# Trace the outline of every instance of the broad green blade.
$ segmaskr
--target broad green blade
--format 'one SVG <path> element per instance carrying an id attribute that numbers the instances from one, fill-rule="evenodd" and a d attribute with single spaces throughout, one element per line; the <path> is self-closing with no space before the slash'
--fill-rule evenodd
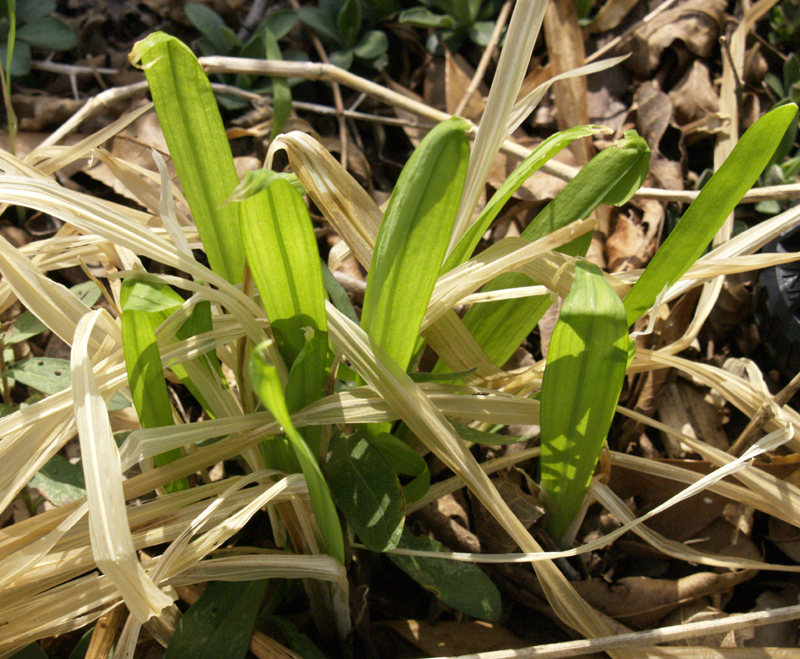
<path id="1" fill-rule="evenodd" d="M 290 444 L 299 462 L 307 484 L 312 505 L 321 533 L 326 553 L 344 563 L 344 542 L 336 508 L 316 457 L 306 442 L 292 424 L 277 371 L 267 360 L 262 345 L 252 352 L 250 364 L 250 373 L 253 389 L 261 401 L 281 425 Z"/>
<path id="2" fill-rule="evenodd" d="M 650 151 L 645 141 L 629 130 L 625 137 L 593 158 L 564 189 L 533 221 L 521 235 L 532 242 L 576 220 L 587 218 L 600 203 L 621 205 L 640 187 L 648 171 Z M 488 356 L 498 365 L 504 364 L 530 333 L 551 303 L 549 296 L 541 296 L 472 305 L 464 319 L 464 323 Z M 533 281 L 524 274 L 510 273 L 496 278 L 482 290 L 488 291 L 534 285 Z M 560 251 L 573 255 L 584 255 L 591 238 L 588 234 L 563 247 Z M 440 362 L 435 370 L 442 370 L 445 366 Z"/>
<path id="3" fill-rule="evenodd" d="M 290 368 L 306 343 L 304 328 L 309 327 L 315 332 L 325 332 L 327 325 L 325 310 L 325 295 L 319 254 L 309 214 L 300 194 L 285 180 L 275 179 L 265 190 L 241 202 L 241 233 L 247 260 L 280 351 L 286 363 Z"/>
<path id="4" fill-rule="evenodd" d="M 325 468 L 332 494 L 338 506 L 365 546 L 372 551 L 387 551 L 396 547 L 403 529 L 404 519 L 404 506 L 400 483 L 391 465 L 382 452 L 371 443 L 364 432 L 358 431 L 349 437 L 339 436 L 333 439 Z"/>
<path id="5" fill-rule="evenodd" d="M 389 203 L 378 234 L 367 280 L 361 326 L 404 370 L 409 367 L 429 299 L 443 263 L 463 188 L 469 156 L 469 149 L 466 133 L 467 124 L 463 119 L 453 118 L 440 124 L 426 136 L 403 169 Z"/>
<path id="6" fill-rule="evenodd" d="M 619 296 L 605 280 L 599 267 L 579 261 L 576 266 L 572 289 L 565 299 L 550 343 L 540 399 L 541 453 L 541 485 L 546 494 L 550 514 L 547 521 L 550 534 L 557 543 L 567 530 L 581 507 L 615 411 L 627 367 L 628 336 L 625 309 Z"/>
<path id="7" fill-rule="evenodd" d="M 244 254 L 239 225 L 239 209 L 234 206 L 223 206 L 238 183 L 232 155 L 217 104 L 207 77 L 191 50 L 180 41 L 162 32 L 156 32 L 135 44 L 129 56 L 131 63 L 142 68 L 145 72 L 158 116 L 182 187 L 202 240 L 212 270 L 234 284 L 241 283 L 243 278 Z"/>
<path id="8" fill-rule="evenodd" d="M 123 349 L 131 394 L 142 428 L 146 429 L 173 425 L 174 421 L 155 332 L 164 319 L 160 313 L 126 308 L 123 301 L 122 326 Z M 154 457 L 155 465 L 161 466 L 182 458 L 182 453 L 178 448 Z M 190 488 L 189 480 L 184 478 L 168 485 L 166 490 L 171 492 Z M 130 291 L 133 285 L 132 280 L 123 282 L 123 291 Z M 123 292 L 123 299 L 127 296 Z"/>
<path id="9" fill-rule="evenodd" d="M 577 127 L 556 133 L 545 140 L 521 163 L 513 171 L 491 198 L 475 221 L 458 243 L 447 259 L 441 272 L 446 272 L 467 260 L 471 256 L 481 237 L 511 197 L 524 183 L 548 161 L 567 146 L 574 140 L 593 135 L 606 129 L 602 126 L 578 126 Z"/>
<path id="10" fill-rule="evenodd" d="M 790 104 L 774 109 L 762 117 L 745 132 L 729 156 L 703 188 L 626 297 L 624 302 L 629 325 L 641 317 L 655 302 L 661 291 L 678 281 L 703 253 L 722 224 L 748 190 L 752 187 L 767 165 L 796 114 L 798 106 Z"/>

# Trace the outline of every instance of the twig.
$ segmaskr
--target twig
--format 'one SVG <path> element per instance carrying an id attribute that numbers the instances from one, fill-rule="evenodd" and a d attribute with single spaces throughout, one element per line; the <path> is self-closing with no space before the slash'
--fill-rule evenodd
<path id="1" fill-rule="evenodd" d="M 520 649 L 486 652 L 439 659 L 556 659 L 620 648 L 652 646 L 657 644 L 712 634 L 782 622 L 800 618 L 800 605 L 796 605 L 777 609 L 734 615 L 721 619 L 683 624 L 664 628 L 591 639 L 557 643 Z"/>
<path id="2" fill-rule="evenodd" d="M 340 163 L 344 169 L 347 169 L 348 160 L 347 147 L 347 129 L 346 120 L 340 86 L 337 81 L 330 79 L 334 100 L 334 104 L 337 111 L 337 117 L 339 128 L 340 150 Z M 326 52 L 319 38 L 314 31 L 310 31 L 312 42 L 318 55 L 325 65 L 331 66 Z M 299 10 L 300 6 L 298 0 L 290 0 L 290 3 L 295 10 Z"/>
<path id="3" fill-rule="evenodd" d="M 501 9 L 494 28 L 477 68 L 467 89 L 454 112 L 454 115 L 461 116 L 473 94 L 477 89 L 485 74 L 492 56 L 499 42 L 501 35 L 510 15 L 513 3 L 512 0 L 507 0 Z"/>
<path id="4" fill-rule="evenodd" d="M 666 0 L 638 23 L 635 24 L 626 30 L 620 35 L 616 37 L 585 59 L 585 63 L 588 64 L 598 59 L 604 55 L 611 52 L 636 29 L 652 20 L 658 15 L 673 5 L 678 0 Z"/>
<path id="5" fill-rule="evenodd" d="M 364 93 L 384 103 L 410 112 L 435 124 L 449 119 L 451 115 L 334 66 L 322 63 L 294 62 L 211 56 L 199 58 L 200 63 L 208 73 L 240 73 L 281 77 L 298 77 L 308 80 L 328 81 L 336 80 L 339 84 Z M 782 200 L 800 198 L 800 183 L 754 189 L 746 193 L 741 203 L 752 203 L 769 199 Z M 637 198 L 690 203 L 699 195 L 699 191 L 668 190 L 642 187 L 633 195 Z M 575 177 L 579 169 L 551 160 L 542 167 L 543 171 L 568 181 Z M 524 159 L 531 154 L 531 150 L 511 140 L 506 140 L 501 148 L 504 152 Z"/>
<path id="6" fill-rule="evenodd" d="M 770 405 L 763 405 L 753 417 L 737 439 L 728 450 L 728 453 L 735 456 L 739 456 L 745 449 L 749 447 L 756 434 L 766 420 L 771 417 Z M 792 379 L 787 386 L 774 396 L 774 402 L 780 408 L 787 404 L 800 389 L 800 373 L 798 373 Z"/>
<path id="7" fill-rule="evenodd" d="M 83 65 L 76 65 L 52 62 L 45 60 L 43 61 L 31 61 L 31 68 L 70 76 L 81 75 L 93 75 L 96 73 L 111 75 L 119 73 L 118 69 L 103 67 L 95 67 Z"/>
<path id="8" fill-rule="evenodd" d="M 61 141 L 64 137 L 74 131 L 84 120 L 115 102 L 128 98 L 147 89 L 147 81 L 142 81 L 134 84 L 109 89 L 91 98 L 69 119 L 40 144 L 38 148 L 42 148 L 54 145 Z"/>
<path id="9" fill-rule="evenodd" d="M 87 650 L 85 655 L 86 659 L 107 659 L 116 639 L 120 626 L 125 618 L 126 610 L 125 606 L 120 604 L 100 617 L 96 624 Z"/>
<path id="10" fill-rule="evenodd" d="M 344 115 L 349 118 L 387 125 L 418 128 L 420 127 L 431 129 L 436 125 L 433 123 L 427 123 L 412 121 L 399 118 L 366 113 L 345 109 Z M 300 110 L 304 110 L 320 114 L 335 115 L 337 112 L 335 108 L 328 106 L 307 102 L 293 101 L 293 108 Z"/>

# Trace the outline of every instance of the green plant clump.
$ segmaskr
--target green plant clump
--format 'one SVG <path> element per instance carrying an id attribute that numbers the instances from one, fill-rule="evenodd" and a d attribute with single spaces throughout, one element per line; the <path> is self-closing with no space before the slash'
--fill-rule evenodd
<path id="1" fill-rule="evenodd" d="M 65 51 L 76 47 L 78 43 L 77 35 L 65 22 L 53 14 L 56 9 L 56 2 L 52 0 L 16 0 L 16 36 L 13 59 L 10 74 L 14 76 L 24 76 L 30 72 L 32 47 L 48 51 Z M 7 0 L 2 3 L 0 11 L 0 62 L 7 71 L 7 53 L 10 30 L 10 4 Z"/>

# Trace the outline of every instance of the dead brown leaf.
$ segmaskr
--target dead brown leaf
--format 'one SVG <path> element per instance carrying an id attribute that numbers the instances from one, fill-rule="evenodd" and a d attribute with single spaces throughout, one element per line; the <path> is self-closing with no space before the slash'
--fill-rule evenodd
<path id="1" fill-rule="evenodd" d="M 690 0 L 676 8 L 665 11 L 649 22 L 636 29 L 629 40 L 619 50 L 632 53 L 626 64 L 641 77 L 649 76 L 660 65 L 663 52 L 667 49 L 675 50 L 678 60 L 678 69 L 681 71 L 692 55 L 700 57 L 708 57 L 717 45 L 724 12 L 727 5 L 726 0 Z"/>
<path id="2" fill-rule="evenodd" d="M 653 200 L 632 200 L 629 212 L 621 211 L 617 214 L 613 229 L 605 244 L 609 272 L 622 272 L 633 269 L 642 268 L 649 262 L 655 252 L 662 229 L 665 213 L 662 204 Z"/>
<path id="3" fill-rule="evenodd" d="M 754 576 L 754 571 L 743 571 L 736 573 L 717 574 L 710 572 L 700 572 L 676 580 L 641 577 L 626 577 L 612 584 L 598 578 L 573 583 L 577 591 L 594 607 L 606 614 L 636 629 L 646 628 L 656 623 L 669 613 L 679 607 L 681 603 L 701 597 L 726 591 L 738 584 L 748 580 Z"/>
<path id="4" fill-rule="evenodd" d="M 659 415 L 663 423 L 682 432 L 691 437 L 698 438 L 721 450 L 728 450 L 729 442 L 722 426 L 724 419 L 723 411 L 716 407 L 707 399 L 705 391 L 684 380 L 676 380 L 666 385 L 659 396 L 658 405 Z M 694 453 L 676 439 L 666 433 L 662 433 L 662 439 L 670 457 L 675 458 L 684 458 Z"/>
<path id="5" fill-rule="evenodd" d="M 490 478 L 502 497 L 523 525 L 528 528 L 541 518 L 544 512 L 535 497 L 525 492 L 520 485 L 516 474 L 502 472 Z M 473 509 L 475 530 L 481 545 L 487 553 L 507 553 L 517 550 L 517 545 L 499 523 L 478 500 L 473 497 Z"/>
<path id="6" fill-rule="evenodd" d="M 710 74 L 707 65 L 696 59 L 689 70 L 669 93 L 669 97 L 673 104 L 675 117 L 678 123 L 682 125 L 704 118 L 719 111 L 719 96 L 710 78 Z"/>
<path id="7" fill-rule="evenodd" d="M 413 620 L 381 622 L 380 624 L 394 630 L 426 654 L 430 656 L 473 654 L 498 650 L 523 648 L 530 644 L 512 634 L 500 625 L 482 621 L 461 622 L 439 621 L 435 623 Z"/>
<path id="8" fill-rule="evenodd" d="M 62 124 L 68 119 L 83 105 L 85 101 L 68 98 L 61 98 L 47 94 L 13 94 L 12 103 L 19 120 L 19 130 L 24 131 L 41 131 Z"/>
<path id="9" fill-rule="evenodd" d="M 670 508 L 668 513 L 655 516 L 647 523 L 650 528 L 671 540 L 682 541 L 697 537 L 699 533 L 721 515 L 728 499 L 707 491 L 681 502 Z M 635 514 L 639 516 L 648 512 L 685 489 L 686 485 L 613 465 L 610 486 L 617 495 L 624 500 L 632 499 L 636 507 Z M 705 463 L 698 465 L 700 461 L 684 460 L 671 463 L 688 469 L 699 470 L 705 468 Z"/>
<path id="10" fill-rule="evenodd" d="M 578 23 L 578 17 L 573 0 L 554 0 L 548 4 L 543 25 L 548 52 L 554 75 L 560 74 L 582 66 L 585 62 L 585 51 L 583 33 Z M 569 127 L 589 124 L 587 104 L 587 84 L 585 75 L 558 81 L 553 86 L 553 94 L 557 110 L 557 119 L 559 130 L 564 130 Z M 594 149 L 589 138 L 573 141 L 570 147 L 580 165 L 586 164 L 594 154 Z"/>

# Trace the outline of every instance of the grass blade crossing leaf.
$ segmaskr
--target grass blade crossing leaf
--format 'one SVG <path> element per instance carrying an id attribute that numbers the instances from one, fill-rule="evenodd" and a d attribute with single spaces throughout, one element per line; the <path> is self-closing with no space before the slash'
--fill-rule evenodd
<path id="1" fill-rule="evenodd" d="M 447 272 L 466 260 L 471 256 L 481 237 L 486 231 L 513 194 L 544 164 L 566 147 L 574 140 L 593 135 L 599 132 L 609 130 L 599 126 L 580 126 L 553 134 L 539 145 L 523 162 L 519 164 L 498 189 L 448 257 L 442 271 Z"/>
<path id="2" fill-rule="evenodd" d="M 340 509 L 365 546 L 372 551 L 386 551 L 396 547 L 403 529 L 404 509 L 400 485 L 392 466 L 379 449 L 372 445 L 365 433 L 358 431 L 351 436 L 334 438 L 325 468 L 332 494 Z"/>
<path id="3" fill-rule="evenodd" d="M 171 406 L 164 376 L 161 357 L 156 337 L 156 330 L 164 319 L 161 312 L 152 312 L 143 310 L 126 308 L 124 302 L 134 285 L 133 280 L 126 280 L 123 284 L 123 302 L 122 325 L 123 349 L 131 394 L 142 428 L 151 428 L 174 425 Z M 183 457 L 179 448 L 154 457 L 155 465 L 160 466 Z M 182 490 L 191 487 L 187 478 L 169 484 L 166 489 L 170 492 Z"/>
<path id="4" fill-rule="evenodd" d="M 434 593 L 445 603 L 475 618 L 486 620 L 497 620 L 500 616 L 502 609 L 500 594 L 493 582 L 477 565 L 446 560 L 390 553 L 388 558 L 421 585 Z M 415 537 L 406 530 L 402 535 L 399 548 L 429 551 L 443 551 L 443 546 L 435 540 L 423 536 Z"/>
<path id="5" fill-rule="evenodd" d="M 322 541 L 327 553 L 344 563 L 344 546 L 342 533 L 336 509 L 328 487 L 315 456 L 306 442 L 292 425 L 276 368 L 267 362 L 260 346 L 253 351 L 250 363 L 250 372 L 253 389 L 263 403 L 281 425 L 301 466 L 308 488 L 316 519 L 321 531 Z"/>
<path id="6" fill-rule="evenodd" d="M 618 205 L 624 203 L 642 183 L 647 173 L 650 152 L 644 140 L 630 130 L 625 137 L 603 151 L 590 161 L 553 201 L 547 205 L 521 235 L 527 240 L 534 241 L 576 220 L 587 217 L 601 203 Z M 464 323 L 490 358 L 498 365 L 504 364 L 534 327 L 551 303 L 548 296 L 493 302 L 472 306 L 464 318 Z M 533 281 L 524 274 L 511 273 L 498 277 L 482 290 L 489 291 L 533 285 Z M 566 253 L 580 255 L 584 254 L 590 238 L 587 234 L 559 250 Z"/>
<path id="7" fill-rule="evenodd" d="M 469 154 L 465 120 L 454 118 L 440 124 L 427 135 L 404 167 L 389 203 L 377 237 L 366 287 L 361 326 L 404 370 L 409 367 L 430 296 L 443 263 L 464 184 Z"/>
<path id="8" fill-rule="evenodd" d="M 797 112 L 797 105 L 789 104 L 770 111 L 749 128 L 736 145 L 730 155 L 702 189 L 699 195 L 689 207 L 675 228 L 650 262 L 642 275 L 625 298 L 625 306 L 629 324 L 633 323 L 651 307 L 663 289 L 674 284 L 702 254 L 719 228 L 747 191 L 751 188 L 763 171 Z"/>
<path id="9" fill-rule="evenodd" d="M 550 512 L 548 527 L 553 538 L 558 542 L 567 530 L 581 507 L 615 411 L 627 366 L 627 349 L 628 341 L 625 309 L 618 295 L 605 280 L 599 268 L 593 264 L 578 262 L 572 289 L 564 301 L 559 319 L 552 336 L 542 383 L 540 416 L 541 434 L 541 486 L 547 495 Z"/>
<path id="10" fill-rule="evenodd" d="M 232 155 L 217 104 L 207 77 L 189 48 L 177 39 L 157 31 L 135 45 L 129 57 L 132 63 L 144 69 L 159 119 L 182 187 L 201 236 L 212 270 L 234 284 L 242 283 L 244 254 L 239 227 L 239 210 L 232 206 L 223 206 L 238 183 Z"/>

